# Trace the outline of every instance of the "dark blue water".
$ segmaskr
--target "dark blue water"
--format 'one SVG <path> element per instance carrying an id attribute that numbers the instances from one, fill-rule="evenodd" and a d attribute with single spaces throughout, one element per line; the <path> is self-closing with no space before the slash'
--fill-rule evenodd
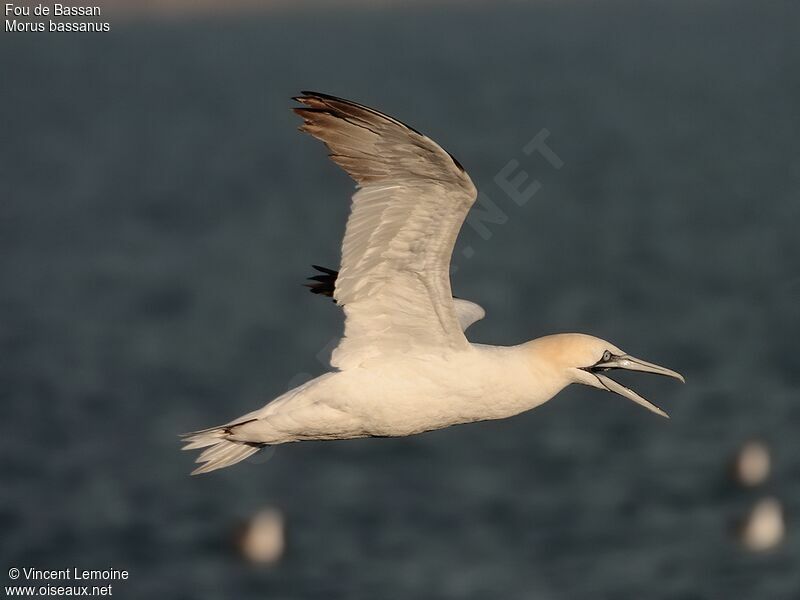
<path id="1" fill-rule="evenodd" d="M 107 35 L 4 35 L 0 40 L 2 132 L 0 139 L 0 398 L 0 581 L 11 566 L 128 568 L 132 579 L 114 587 L 122 598 L 287 598 L 788 599 L 800 597 L 800 533 L 791 517 L 800 513 L 800 150 L 800 11 L 794 2 L 565 3 L 530 6 L 375 10 L 331 9 L 320 16 L 281 13 L 239 20 L 154 24 L 119 24 Z M 688 385 L 633 376 L 625 380 L 671 412 L 665 421 L 622 399 L 590 389 L 569 389 L 548 405 L 512 420 L 464 426 L 406 439 L 296 444 L 271 457 L 200 478 L 188 478 L 193 456 L 178 451 L 176 434 L 235 418 L 322 369 L 342 324 L 338 308 L 299 287 L 312 262 L 335 267 L 351 187 L 316 143 L 296 133 L 289 97 L 306 87 L 353 98 L 396 115 L 438 140 L 464 164 L 483 193 L 484 218 L 466 227 L 455 254 L 454 292 L 485 305 L 488 317 L 474 327 L 474 341 L 508 344 L 559 331 L 586 331 L 686 374 Z M 289 545 L 282 563 L 268 571 L 243 566 L 227 544 L 237 521 L 268 504 L 286 512 Z M 729 523 L 766 493 L 780 497 L 789 515 L 787 542 L 771 553 L 752 556 L 732 543 Z M 726 482 L 725 465 L 735 448 L 751 435 L 766 438 L 774 452 L 774 473 L 764 489 L 744 493 Z M 512 158 L 542 187 L 529 202 L 519 207 L 493 179 Z M 564 165 L 560 169 L 521 148 L 542 129 Z"/>

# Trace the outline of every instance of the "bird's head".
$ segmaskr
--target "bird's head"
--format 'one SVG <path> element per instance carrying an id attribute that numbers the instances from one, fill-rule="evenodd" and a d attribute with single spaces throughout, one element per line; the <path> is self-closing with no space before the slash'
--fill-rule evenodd
<path id="1" fill-rule="evenodd" d="M 544 360 L 565 377 L 567 383 L 578 383 L 616 393 L 643 406 L 661 416 L 668 417 L 667 413 L 632 390 L 610 378 L 608 373 L 613 370 L 637 371 L 671 377 L 685 383 L 683 376 L 672 370 L 634 357 L 607 341 L 584 334 L 557 334 L 532 341 L 538 360 Z"/>

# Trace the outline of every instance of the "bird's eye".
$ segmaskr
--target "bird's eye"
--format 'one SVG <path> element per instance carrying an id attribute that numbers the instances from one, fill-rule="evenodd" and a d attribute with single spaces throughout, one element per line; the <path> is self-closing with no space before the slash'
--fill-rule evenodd
<path id="1" fill-rule="evenodd" d="M 612 359 L 612 354 L 610 351 L 606 350 L 603 354 L 601 363 L 602 362 L 607 362 Z"/>

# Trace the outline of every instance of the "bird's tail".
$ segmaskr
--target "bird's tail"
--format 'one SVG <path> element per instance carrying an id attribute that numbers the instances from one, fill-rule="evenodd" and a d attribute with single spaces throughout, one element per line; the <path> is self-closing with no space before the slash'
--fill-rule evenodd
<path id="1" fill-rule="evenodd" d="M 244 423 L 238 423 L 234 425 L 226 425 L 188 433 L 182 435 L 182 441 L 186 443 L 182 450 L 206 449 L 198 457 L 195 462 L 203 463 L 190 474 L 195 475 L 206 473 L 233 465 L 249 457 L 268 444 L 237 441 L 229 439 L 232 427 Z"/>

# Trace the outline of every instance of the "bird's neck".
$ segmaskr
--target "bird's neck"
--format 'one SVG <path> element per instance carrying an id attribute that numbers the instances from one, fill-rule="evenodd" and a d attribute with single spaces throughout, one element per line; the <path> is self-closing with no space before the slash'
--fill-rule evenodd
<path id="1" fill-rule="evenodd" d="M 501 387 L 505 388 L 508 394 L 515 396 L 521 402 L 526 404 L 525 410 L 533 408 L 547 401 L 571 383 L 564 370 L 560 369 L 548 354 L 530 343 L 510 347 L 476 346 L 495 366 L 494 370 L 502 381 Z"/>
<path id="2" fill-rule="evenodd" d="M 567 373 L 549 353 L 536 344 L 535 342 L 524 344 L 521 347 L 532 384 L 536 386 L 549 400 L 572 382 L 567 375 Z"/>

